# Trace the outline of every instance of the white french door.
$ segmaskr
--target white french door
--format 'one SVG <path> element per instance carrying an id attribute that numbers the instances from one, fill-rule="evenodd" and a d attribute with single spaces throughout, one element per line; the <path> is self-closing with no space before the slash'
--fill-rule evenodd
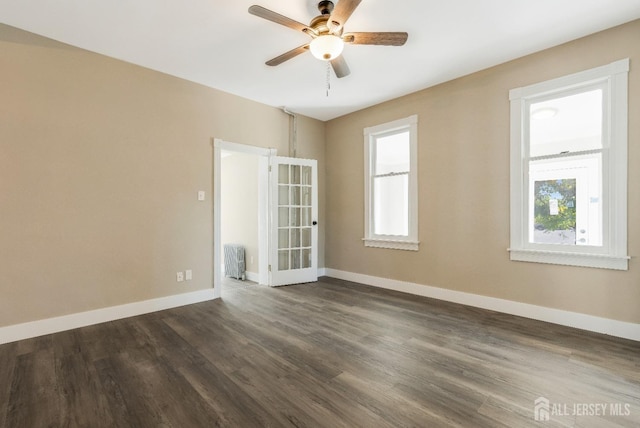
<path id="1" fill-rule="evenodd" d="M 317 161 L 313 160 L 272 156 L 270 160 L 270 252 L 269 256 L 270 276 L 269 285 L 276 286 L 317 281 L 317 246 L 318 237 L 317 214 Z"/>

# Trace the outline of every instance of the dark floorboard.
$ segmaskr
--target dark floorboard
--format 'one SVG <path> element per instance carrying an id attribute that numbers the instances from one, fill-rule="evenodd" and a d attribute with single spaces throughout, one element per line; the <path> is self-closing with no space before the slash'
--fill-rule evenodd
<path id="1" fill-rule="evenodd" d="M 40 337 L 0 346 L 0 427 L 428 427 L 449 426 L 472 427 L 640 427 L 640 343 L 531 320 L 327 278 L 315 283 L 276 288 L 263 287 L 251 282 L 228 282 L 222 299 Z M 551 402 L 549 422 L 534 421 L 534 400 L 543 396 Z M 592 415 L 597 406 L 602 414 Z"/>

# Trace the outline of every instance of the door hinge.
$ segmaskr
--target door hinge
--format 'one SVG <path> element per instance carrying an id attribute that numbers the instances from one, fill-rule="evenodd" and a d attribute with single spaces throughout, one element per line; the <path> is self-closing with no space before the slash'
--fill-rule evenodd
<path id="1" fill-rule="evenodd" d="M 268 271 L 271 272 L 272 270 L 272 266 L 270 265 L 268 265 Z"/>
<path id="2" fill-rule="evenodd" d="M 272 167 L 273 166 L 269 165 L 268 170 L 270 173 L 272 171 Z"/>

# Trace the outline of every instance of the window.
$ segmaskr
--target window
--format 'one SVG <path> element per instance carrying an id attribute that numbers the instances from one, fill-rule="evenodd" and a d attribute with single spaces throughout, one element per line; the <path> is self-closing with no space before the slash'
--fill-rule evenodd
<path id="1" fill-rule="evenodd" d="M 365 159 L 365 232 L 364 245 L 372 247 L 418 251 L 417 210 L 417 115 L 364 129 Z"/>
<path id="2" fill-rule="evenodd" d="M 630 60 L 626 59 L 605 66 L 510 91 L 511 113 L 511 260 L 626 270 L 628 266 L 627 245 L 627 79 Z"/>

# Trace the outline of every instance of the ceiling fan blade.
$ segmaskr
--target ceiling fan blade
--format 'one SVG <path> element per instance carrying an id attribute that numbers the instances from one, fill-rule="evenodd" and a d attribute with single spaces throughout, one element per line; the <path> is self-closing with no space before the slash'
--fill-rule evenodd
<path id="1" fill-rule="evenodd" d="M 340 78 L 348 76 L 350 74 L 350 70 L 346 61 L 343 55 L 341 55 L 336 58 L 330 62 L 333 69 L 337 77 Z"/>
<path id="2" fill-rule="evenodd" d="M 249 13 L 262 18 L 276 23 L 290 28 L 299 31 L 306 33 L 304 34 L 315 35 L 316 31 L 306 25 L 289 18 L 258 5 L 251 5 L 248 10 Z"/>
<path id="3" fill-rule="evenodd" d="M 337 4 L 332 12 L 328 21 L 327 20 L 327 25 L 333 33 L 339 33 L 342 29 L 349 18 L 353 12 L 357 7 L 360 4 L 361 0 L 339 0 Z"/>
<path id="4" fill-rule="evenodd" d="M 404 45 L 408 38 L 408 33 L 404 32 L 354 32 L 343 35 L 344 43 L 372 45 L 379 45 L 400 46 Z"/>
<path id="5" fill-rule="evenodd" d="M 309 44 L 304 45 L 300 46 L 289 51 L 270 60 L 266 62 L 266 65 L 272 66 L 276 66 L 305 52 L 309 49 Z"/>

